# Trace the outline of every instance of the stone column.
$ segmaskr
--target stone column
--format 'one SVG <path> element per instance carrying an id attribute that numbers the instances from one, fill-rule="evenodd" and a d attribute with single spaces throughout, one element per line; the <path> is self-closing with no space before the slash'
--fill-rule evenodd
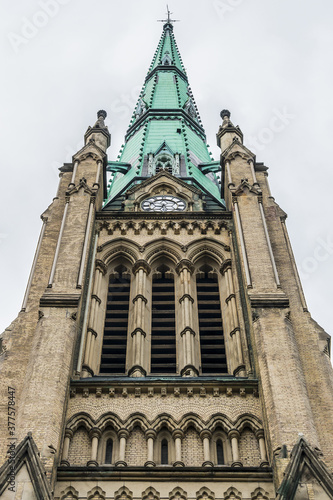
<path id="1" fill-rule="evenodd" d="M 227 259 L 223 264 L 220 270 L 221 273 L 224 277 L 226 286 L 227 296 L 226 300 L 228 316 L 228 322 L 230 330 L 228 333 L 232 339 L 232 353 L 231 357 L 232 371 L 233 375 L 242 376 L 246 376 L 246 372 L 243 357 L 240 332 L 239 321 L 237 310 L 236 300 L 231 265 L 231 260 Z M 225 340 L 228 343 L 229 338 Z"/>
<path id="2" fill-rule="evenodd" d="M 175 461 L 173 464 L 174 467 L 184 467 L 184 463 L 182 461 L 182 455 L 181 442 L 184 436 L 183 432 L 180 430 L 175 430 L 172 435 L 173 439 L 174 439 L 175 451 Z"/>
<path id="3" fill-rule="evenodd" d="M 134 315 L 134 329 L 131 334 L 132 340 L 131 347 L 132 357 L 131 355 L 132 365 L 129 370 L 129 375 L 132 377 L 141 377 L 146 375 L 146 371 L 144 367 L 144 343 L 146 336 L 146 309 L 147 299 L 146 295 L 147 281 L 147 277 L 151 270 L 149 265 L 143 260 L 138 260 L 133 267 L 133 272 L 135 276 L 135 281 L 136 293 L 133 300 L 134 308 L 133 317 Z"/>
<path id="4" fill-rule="evenodd" d="M 201 438 L 203 442 L 204 460 L 202 466 L 206 467 L 210 467 L 213 466 L 213 462 L 211 460 L 210 445 L 210 441 L 212 436 L 211 432 L 207 430 L 203 430 L 200 434 L 200 438 Z"/>
<path id="5" fill-rule="evenodd" d="M 145 435 L 147 442 L 147 460 L 144 465 L 146 467 L 155 467 L 156 465 L 154 461 L 154 442 L 156 438 L 156 432 L 151 429 L 146 431 Z"/>
<path id="6" fill-rule="evenodd" d="M 117 466 L 127 466 L 127 464 L 125 460 L 126 447 L 126 443 L 129 436 L 129 432 L 125 429 L 121 429 L 118 433 L 119 443 L 119 454 L 118 461 L 114 464 Z"/>
<path id="7" fill-rule="evenodd" d="M 97 259 L 96 264 L 95 276 L 93 290 L 91 297 L 91 304 L 89 322 L 89 327 L 87 328 L 87 332 L 85 349 L 84 360 L 82 368 L 82 377 L 94 376 L 94 363 L 96 340 L 98 336 L 97 328 L 101 302 L 100 295 L 102 278 L 106 271 L 105 263 Z"/>
<path id="8" fill-rule="evenodd" d="M 269 466 L 269 463 L 267 457 L 266 447 L 265 442 L 264 433 L 263 429 L 258 429 L 255 434 L 258 441 L 260 453 L 261 461 L 260 465 L 261 467 L 265 467 Z"/>
<path id="9" fill-rule="evenodd" d="M 70 464 L 68 460 L 69 448 L 71 439 L 73 438 L 73 431 L 70 429 L 66 429 L 65 432 L 63 447 L 62 455 L 62 459 L 60 465 L 63 466 L 70 466 Z"/>
<path id="10" fill-rule="evenodd" d="M 228 439 L 229 438 L 231 442 L 232 452 L 232 456 L 233 460 L 232 467 L 241 467 L 242 465 L 239 458 L 239 450 L 238 443 L 240 436 L 239 432 L 236 430 L 231 430 L 228 435 Z"/>
<path id="11" fill-rule="evenodd" d="M 101 436 L 101 432 L 98 428 L 94 428 L 90 430 L 89 436 L 91 440 L 91 459 L 87 462 L 87 466 L 98 466 L 97 457 L 97 455 L 99 440 Z"/>
<path id="12" fill-rule="evenodd" d="M 197 365 L 196 367 L 196 361 L 194 341 L 195 333 L 193 326 L 193 306 L 194 300 L 191 293 L 191 275 L 193 271 L 193 265 L 188 259 L 183 259 L 177 265 L 176 270 L 178 274 L 181 287 L 181 296 L 179 300 L 181 311 L 181 331 L 180 336 L 182 337 L 183 355 L 183 366 L 181 370 L 181 376 L 196 376 L 200 373 Z"/>

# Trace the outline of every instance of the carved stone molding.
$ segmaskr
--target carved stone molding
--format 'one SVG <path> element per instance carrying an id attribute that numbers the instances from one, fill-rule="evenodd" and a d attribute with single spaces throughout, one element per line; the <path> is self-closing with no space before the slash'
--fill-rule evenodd
<path id="1" fill-rule="evenodd" d="M 183 259 L 177 264 L 176 269 L 177 274 L 179 274 L 185 269 L 186 269 L 192 274 L 194 270 L 194 266 L 191 260 L 185 259 Z"/>
<path id="2" fill-rule="evenodd" d="M 179 303 L 182 303 L 185 299 L 185 298 L 189 299 L 189 300 L 193 305 L 194 301 L 193 296 L 192 298 L 189 294 L 185 294 L 179 299 Z"/>
<path id="3" fill-rule="evenodd" d="M 134 297 L 132 302 L 134 303 L 139 299 L 141 299 L 146 305 L 147 303 L 147 298 L 142 295 L 143 294 L 139 294 Z"/>
<path id="4" fill-rule="evenodd" d="M 139 333 L 144 337 L 146 337 L 146 333 L 145 331 L 138 327 L 131 333 L 131 337 L 132 337 L 138 333 Z"/>
<path id="5" fill-rule="evenodd" d="M 232 264 L 230 259 L 226 259 L 222 264 L 220 268 L 220 273 L 223 275 L 230 269 L 232 268 Z"/>
<path id="6" fill-rule="evenodd" d="M 97 259 L 95 263 L 96 269 L 97 269 L 102 272 L 103 275 L 105 275 L 107 271 L 107 267 L 103 261 L 99 259 Z"/>
<path id="7" fill-rule="evenodd" d="M 136 261 L 132 269 L 133 273 L 135 274 L 141 269 L 143 269 L 146 274 L 149 275 L 151 271 L 151 267 L 150 266 L 145 260 L 141 259 Z"/>
<path id="8" fill-rule="evenodd" d="M 185 332 L 190 332 L 194 337 L 196 334 L 195 332 L 191 327 L 187 326 L 180 332 L 180 335 L 181 337 L 187 333 Z"/>

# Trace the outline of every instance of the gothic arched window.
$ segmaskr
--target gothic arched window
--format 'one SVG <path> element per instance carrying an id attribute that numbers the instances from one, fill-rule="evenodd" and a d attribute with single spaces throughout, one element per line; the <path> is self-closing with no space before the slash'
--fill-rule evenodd
<path id="1" fill-rule="evenodd" d="M 167 439 L 163 439 L 161 443 L 161 464 L 163 465 L 168 464 L 168 443 Z"/>
<path id="2" fill-rule="evenodd" d="M 109 375 L 125 373 L 127 340 L 128 317 L 130 289 L 130 274 L 124 266 L 120 265 L 110 274 L 107 298 L 107 303 L 102 350 L 100 373 Z"/>
<path id="3" fill-rule="evenodd" d="M 110 437 L 107 441 L 106 445 L 105 460 L 105 464 L 111 464 L 112 462 L 113 446 L 113 442 L 111 438 Z"/>
<path id="4" fill-rule="evenodd" d="M 151 373 L 159 373 L 176 374 L 176 349 L 175 326 L 175 305 L 174 276 L 166 265 L 160 265 L 153 276 L 152 291 L 152 308 L 151 343 Z"/>
<path id="5" fill-rule="evenodd" d="M 197 291 L 199 327 L 202 373 L 206 375 L 227 373 L 227 369 L 222 320 L 218 279 L 216 274 L 210 266 L 206 265 L 201 267 L 196 279 Z"/>

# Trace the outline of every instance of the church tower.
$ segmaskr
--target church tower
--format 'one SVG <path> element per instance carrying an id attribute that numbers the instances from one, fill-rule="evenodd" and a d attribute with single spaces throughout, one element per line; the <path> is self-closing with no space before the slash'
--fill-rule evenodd
<path id="1" fill-rule="evenodd" d="M 1 337 L 0 499 L 41 500 L 297 500 L 333 499 L 333 375 L 330 359 L 330 338 L 308 312 L 285 224 L 286 217 L 269 190 L 267 169 L 244 144 L 241 129 L 233 125 L 229 110 L 223 110 L 216 141 L 221 150 L 220 161 L 213 160 L 207 146 L 206 136 L 175 38 L 169 12 L 117 160 L 109 161 L 106 154 L 111 140 L 102 109 L 84 137 L 84 146 L 60 170 L 59 192 L 42 216 L 43 224 L 21 312 Z"/>

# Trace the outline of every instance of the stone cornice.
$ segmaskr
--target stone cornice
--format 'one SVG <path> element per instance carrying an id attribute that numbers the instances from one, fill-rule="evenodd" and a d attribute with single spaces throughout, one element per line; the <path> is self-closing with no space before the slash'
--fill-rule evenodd
<path id="1" fill-rule="evenodd" d="M 273 475 L 271 467 L 241 467 L 237 468 L 228 466 L 203 468 L 205 467 L 189 467 L 187 466 L 179 468 L 171 466 L 155 467 L 141 467 L 119 468 L 112 466 L 103 466 L 92 467 L 58 467 L 57 472 L 58 479 L 70 481 L 79 480 L 84 476 L 86 480 L 110 480 L 110 473 L 113 480 L 123 481 L 124 478 L 141 481 L 145 477 L 149 483 L 152 477 L 156 478 L 160 478 L 165 481 L 170 481 L 170 476 L 174 480 L 186 480 L 193 481 L 193 478 L 201 479 L 207 481 L 213 478 L 229 479 L 233 481 L 242 480 L 253 480 L 254 473 L 257 480 L 272 481 Z"/>
<path id="2" fill-rule="evenodd" d="M 181 213 L 177 212 L 171 213 L 165 212 L 161 213 L 153 212 L 122 212 L 102 211 L 96 212 L 95 216 L 96 220 L 108 220 L 113 221 L 123 219 L 134 219 L 149 220 L 153 219 L 158 220 L 182 220 L 186 221 L 186 219 L 193 220 L 204 220 L 208 221 L 217 219 L 223 221 L 228 221 L 233 219 L 233 215 L 232 212 L 217 210 L 216 211 L 206 212 L 185 212 Z"/>
<path id="3" fill-rule="evenodd" d="M 218 398 L 230 397 L 235 398 L 244 397 L 257 399 L 259 395 L 258 380 L 232 376 L 226 377 L 221 377 L 218 381 L 216 377 L 204 377 L 200 376 L 190 377 L 153 377 L 147 376 L 137 377 L 107 377 L 91 376 L 93 377 L 77 380 L 72 380 L 71 385 L 72 397 L 77 397 L 81 398 L 84 393 L 88 397 L 95 398 L 97 389 L 102 397 L 113 397 L 122 398 L 124 394 L 139 397 L 147 395 L 151 397 L 160 397 L 161 393 L 165 396 L 170 398 L 183 397 L 195 397 L 199 398 L 203 397 L 203 387 L 205 397 L 212 396 Z"/>

